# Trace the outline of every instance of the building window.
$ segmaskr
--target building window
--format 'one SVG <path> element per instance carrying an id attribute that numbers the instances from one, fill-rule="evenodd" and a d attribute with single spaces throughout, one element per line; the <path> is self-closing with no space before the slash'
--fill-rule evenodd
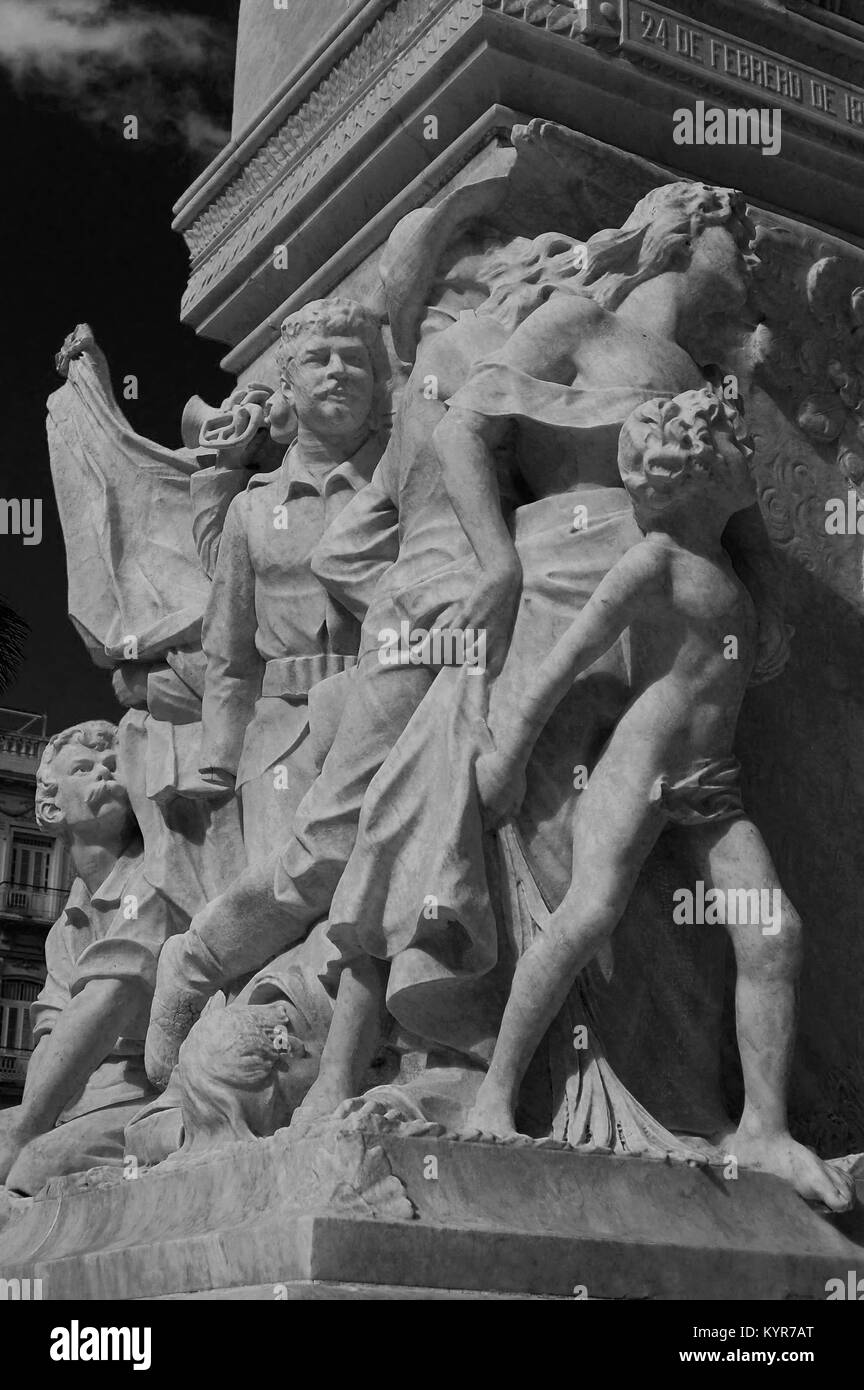
<path id="1" fill-rule="evenodd" d="M 2 979 L 0 983 L 0 1049 L 15 1051 L 32 1051 L 33 1041 L 30 1023 L 30 1004 L 38 995 L 41 985 L 35 981 L 15 979 Z"/>
<path id="2" fill-rule="evenodd" d="M 9 872 L 3 888 L 0 909 L 51 920 L 59 914 L 52 910 L 58 894 L 49 889 L 52 850 L 55 842 L 47 837 L 13 831 Z"/>
<path id="3" fill-rule="evenodd" d="M 12 884 L 42 890 L 48 887 L 52 843 L 50 839 L 33 835 L 13 833 L 11 876 Z"/>

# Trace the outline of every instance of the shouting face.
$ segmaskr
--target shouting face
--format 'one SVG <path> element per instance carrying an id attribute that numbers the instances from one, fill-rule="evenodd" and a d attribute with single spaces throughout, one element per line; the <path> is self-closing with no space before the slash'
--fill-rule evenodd
<path id="1" fill-rule="evenodd" d="M 372 365 L 368 349 L 359 336 L 323 334 L 313 330 L 302 335 L 286 373 L 285 397 L 292 403 L 300 424 L 312 433 L 327 439 L 350 439 L 357 435 L 369 418 L 372 406 L 374 385 Z"/>
<path id="2" fill-rule="evenodd" d="M 86 838 L 98 840 L 102 834 L 116 833 L 130 815 L 130 806 L 124 785 L 117 777 L 117 756 L 114 748 L 99 750 L 91 748 L 79 741 L 74 740 L 57 750 L 51 764 L 50 773 L 58 788 L 54 800 L 64 823 L 69 831 Z"/>

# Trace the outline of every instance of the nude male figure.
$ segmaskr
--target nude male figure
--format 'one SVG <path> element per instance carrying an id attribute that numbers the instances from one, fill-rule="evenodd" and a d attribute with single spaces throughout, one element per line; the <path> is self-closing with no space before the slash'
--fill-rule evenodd
<path id="1" fill-rule="evenodd" d="M 648 403 L 632 413 L 621 432 L 618 464 L 644 538 L 619 559 L 535 675 L 509 725 L 498 733 L 496 750 L 477 762 L 478 789 L 485 805 L 499 818 L 518 810 L 529 755 L 548 717 L 575 680 L 629 628 L 632 665 L 632 695 L 576 805 L 571 887 L 543 930 L 519 961 L 490 1067 L 469 1118 L 469 1125 L 501 1136 L 514 1132 L 519 1088 L 529 1062 L 580 972 L 608 940 L 620 920 L 646 858 L 668 822 L 688 826 L 699 870 L 726 903 L 731 892 L 758 890 L 758 903 L 782 901 L 780 920 L 742 922 L 722 909 L 737 960 L 736 1017 L 745 1091 L 744 1110 L 735 1131 L 716 1140 L 741 1162 L 783 1176 L 804 1196 L 841 1211 L 852 1203 L 853 1183 L 792 1138 L 787 1126 L 786 1095 L 794 1039 L 795 987 L 801 959 L 801 922 L 782 892 L 767 846 L 743 808 L 732 749 L 738 714 L 756 656 L 756 615 L 752 599 L 732 568 L 720 539 L 730 515 L 752 504 L 755 491 L 748 464 L 752 451 L 737 413 L 706 389 Z"/>

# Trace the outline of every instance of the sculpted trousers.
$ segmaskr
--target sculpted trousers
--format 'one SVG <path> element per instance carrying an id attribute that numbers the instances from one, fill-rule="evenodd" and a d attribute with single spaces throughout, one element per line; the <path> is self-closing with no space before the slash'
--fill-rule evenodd
<path id="1" fill-rule="evenodd" d="M 47 1133 L 32 1140 L 20 1153 L 8 1176 L 7 1183 L 10 1190 L 30 1196 L 39 1192 L 51 1178 L 82 1172 L 97 1167 L 121 1165 L 124 1158 L 124 1127 L 140 1111 L 145 1100 L 143 1096 L 138 1099 L 89 1113 L 60 1124 Z"/>
<path id="2" fill-rule="evenodd" d="M 199 913 L 176 947 L 175 965 L 187 985 L 207 993 L 253 971 L 304 934 L 313 923 L 326 916 L 334 892 L 354 845 L 363 799 L 369 785 L 430 687 L 436 671 L 423 666 L 383 666 L 376 649 L 365 654 L 351 676 L 351 688 L 336 734 L 319 775 L 299 806 L 287 844 L 243 873 L 228 890 Z"/>
<path id="3" fill-rule="evenodd" d="M 307 731 L 298 744 L 275 764 L 243 784 L 240 793 L 243 817 L 243 835 L 248 863 L 252 866 L 271 863 L 288 839 L 298 806 L 314 781 L 317 773 L 312 748 L 312 741 Z"/>

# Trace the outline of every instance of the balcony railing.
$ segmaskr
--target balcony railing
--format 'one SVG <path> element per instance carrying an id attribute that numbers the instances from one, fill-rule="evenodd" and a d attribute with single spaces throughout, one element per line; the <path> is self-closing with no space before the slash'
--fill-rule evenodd
<path id="1" fill-rule="evenodd" d="M 32 1054 L 29 1050 L 6 1048 L 0 1048 L 0 1084 L 8 1084 L 23 1085 L 26 1077 L 27 1067 Z"/>
<path id="2" fill-rule="evenodd" d="M 39 758 L 46 744 L 45 738 L 28 734 L 4 732 L 0 734 L 0 752 L 35 761 Z"/>
<path id="3" fill-rule="evenodd" d="M 41 888 L 33 885 L 5 881 L 0 884 L 0 914 L 19 916 L 26 919 L 53 922 L 60 916 L 68 896 L 68 889 Z"/>

